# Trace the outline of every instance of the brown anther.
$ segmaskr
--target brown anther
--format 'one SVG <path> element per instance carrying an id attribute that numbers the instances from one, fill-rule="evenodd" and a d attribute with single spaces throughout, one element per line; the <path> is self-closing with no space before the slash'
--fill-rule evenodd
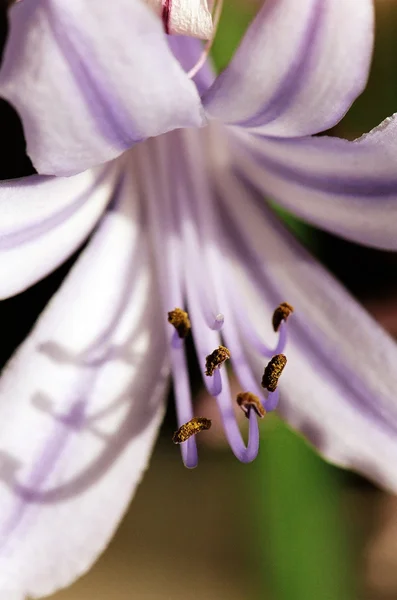
<path id="1" fill-rule="evenodd" d="M 187 312 L 179 308 L 176 308 L 168 313 L 168 322 L 174 326 L 177 332 L 179 337 L 182 339 L 186 338 L 190 331 L 191 325 L 189 317 Z"/>
<path id="2" fill-rule="evenodd" d="M 285 322 L 293 311 L 294 313 L 294 308 L 289 304 L 287 302 L 283 302 L 276 308 L 273 314 L 272 321 L 274 331 L 276 332 L 278 331 L 282 321 L 285 320 Z"/>
<path id="3" fill-rule="evenodd" d="M 258 417 L 262 418 L 266 415 L 266 411 L 262 405 L 258 397 L 254 394 L 250 392 L 242 392 L 237 395 L 237 403 L 243 411 L 248 419 L 249 418 L 250 410 L 253 409 Z"/>
<path id="4" fill-rule="evenodd" d="M 279 354 L 272 357 L 272 358 L 265 368 L 264 373 L 262 379 L 262 386 L 270 392 L 274 392 L 276 390 L 280 376 L 287 362 L 286 356 L 282 354 Z"/>
<path id="5" fill-rule="evenodd" d="M 205 375 L 212 376 L 215 370 L 221 366 L 226 360 L 230 359 L 231 355 L 230 351 L 225 346 L 220 346 L 211 353 L 211 354 L 206 357 L 206 368 Z"/>
<path id="6" fill-rule="evenodd" d="M 212 424 L 211 420 L 203 417 L 195 417 L 188 422 L 182 425 L 174 434 L 172 439 L 175 444 L 179 444 L 188 440 L 191 436 L 195 435 L 201 431 L 210 429 Z"/>

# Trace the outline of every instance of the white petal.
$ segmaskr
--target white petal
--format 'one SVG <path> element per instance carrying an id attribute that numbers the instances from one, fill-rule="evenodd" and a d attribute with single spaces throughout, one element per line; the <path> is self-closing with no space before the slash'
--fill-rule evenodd
<path id="1" fill-rule="evenodd" d="M 127 182 L 116 204 L 110 207 L 100 227 L 59 291 L 43 314 L 33 332 L 7 366 L 0 383 L 0 516 L 0 592 L 12 589 L 34 597 L 41 597 L 69 584 L 89 568 L 110 539 L 146 467 L 163 411 L 163 398 L 167 373 L 163 330 L 156 321 L 158 296 L 132 182 Z"/>
<path id="2" fill-rule="evenodd" d="M 338 122 L 365 87 L 369 71 L 373 39 L 373 4 L 371 0 L 266 0 L 228 67 L 217 79 L 204 98 L 204 104 L 210 116 L 272 136 L 291 137 L 315 133 L 329 128 Z"/>
<path id="3" fill-rule="evenodd" d="M 44 174 L 70 175 L 113 159 L 141 140 L 181 127 L 202 125 L 205 120 L 201 103 L 194 83 L 190 81 L 170 51 L 161 21 L 139 0 L 118 0 L 110 5 L 107 1 L 67 0 L 25 0 L 12 7 L 10 14 L 10 31 L 0 75 L 0 94 L 15 106 L 21 116 L 27 142 L 27 151 L 37 171 Z"/>
<path id="4" fill-rule="evenodd" d="M 261 333 L 271 336 L 271 313 L 279 302 L 287 300 L 296 308 L 289 320 L 290 341 L 286 351 L 288 362 L 280 381 L 281 396 L 280 409 L 292 425 L 300 430 L 328 459 L 361 472 L 387 488 L 397 491 L 397 372 L 395 367 L 397 360 L 397 348 L 395 343 L 349 295 L 344 288 L 309 255 L 284 228 L 259 197 L 255 200 L 235 179 L 222 188 L 225 205 L 224 221 L 227 227 L 229 213 L 234 224 L 229 233 L 240 260 L 233 264 L 240 277 L 239 288 L 248 302 L 247 308 Z M 263 361 L 253 354 L 252 361 L 259 380 L 263 372 Z M 254 291 L 253 281 L 263 289 L 262 295 Z"/>
<path id="5" fill-rule="evenodd" d="M 115 192 L 119 168 L 113 164 L 68 178 L 55 178 L 35 176 L 18 180 L 0 182 L 0 298 L 6 298 L 24 290 L 54 270 L 74 252 L 91 232 Z"/>
<path id="6" fill-rule="evenodd" d="M 301 138 L 290 140 L 259 137 L 239 132 L 234 138 L 238 140 L 233 158 L 237 170 L 264 194 L 305 220 L 353 241 L 386 249 L 397 249 L 397 174 L 395 157 L 397 149 L 397 117 L 391 117 L 373 131 L 354 142 L 326 136 Z"/>

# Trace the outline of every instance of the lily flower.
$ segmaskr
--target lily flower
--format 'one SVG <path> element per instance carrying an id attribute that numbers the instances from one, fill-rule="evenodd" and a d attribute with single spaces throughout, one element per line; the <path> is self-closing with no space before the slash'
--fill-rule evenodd
<path id="1" fill-rule="evenodd" d="M 371 0 L 267 0 L 253 21 L 228 67 L 216 78 L 207 64 L 197 72 L 196 63 L 202 61 L 202 44 L 197 39 L 164 34 L 164 18 L 139 0 L 118 0 L 112 3 L 56 0 L 24 0 L 11 8 L 11 28 L 0 76 L 0 93 L 17 108 L 24 124 L 28 152 L 40 175 L 0 183 L 0 292 L 3 299 L 23 291 L 58 267 L 90 237 L 70 273 L 0 377 L 0 591 L 10 600 L 47 595 L 85 572 L 107 545 L 146 468 L 164 411 L 164 400 L 172 372 L 179 428 L 174 437 L 189 468 L 197 464 L 195 433 L 210 427 L 205 415 L 194 415 L 184 345 L 184 335 L 192 335 L 206 385 L 218 406 L 232 451 L 243 463 L 254 459 L 260 445 L 257 417 L 276 407 L 281 388 L 280 413 L 331 461 L 362 472 L 388 488 L 397 490 L 397 348 L 392 340 L 329 273 L 290 234 L 265 202 L 264 195 L 315 225 L 357 242 L 396 250 L 397 195 L 396 120 L 392 118 L 356 142 L 315 135 L 337 123 L 366 84 L 372 49 L 373 13 Z M 233 415 L 236 402 L 248 417 L 248 441 L 245 445 Z M 225 360 L 230 361 L 242 385 L 238 398 L 231 398 Z M 187 29 L 186 33 L 207 36 L 208 29 Z"/>

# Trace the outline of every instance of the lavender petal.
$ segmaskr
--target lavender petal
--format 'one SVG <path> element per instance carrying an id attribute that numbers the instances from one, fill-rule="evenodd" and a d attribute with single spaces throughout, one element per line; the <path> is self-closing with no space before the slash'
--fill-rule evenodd
<path id="1" fill-rule="evenodd" d="M 372 132 L 353 142 L 327 136 L 289 140 L 269 139 L 246 135 L 239 135 L 234 156 L 236 171 L 260 192 L 302 218 L 315 225 L 357 242 L 386 249 L 397 249 L 396 225 L 397 221 L 397 176 L 395 164 L 397 118 L 391 117 Z"/>
<path id="2" fill-rule="evenodd" d="M 141 1 L 119 0 L 110 11 L 107 3 L 96 2 L 88 4 L 83 0 L 67 3 L 62 0 L 34 0 L 15 4 L 11 11 L 11 28 L 0 76 L 0 94 L 13 103 L 21 115 L 26 135 L 28 152 L 38 172 L 46 174 L 69 175 L 112 159 L 137 142 L 175 128 L 203 124 L 203 112 L 197 90 L 173 56 L 167 44 L 160 20 Z"/>
<path id="3" fill-rule="evenodd" d="M 4 181 L 0 183 L 0 298 L 6 298 L 24 290 L 51 272 L 72 254 L 92 231 L 115 192 L 119 170 L 114 164 L 67 178 L 57 178 L 34 176 L 20 180 Z"/>
<path id="4" fill-rule="evenodd" d="M 281 137 L 293 137 L 315 133 L 329 128 L 339 121 L 365 86 L 369 70 L 373 38 L 373 9 L 371 0 L 307 0 L 267 0 L 248 31 L 230 64 L 217 79 L 204 98 L 204 104 L 208 114 L 221 120 L 269 135 Z"/>
<path id="5" fill-rule="evenodd" d="M 146 467 L 163 411 L 163 396 L 168 373 L 163 327 L 156 322 L 158 291 L 154 281 L 144 225 L 139 212 L 139 200 L 134 183 L 131 177 L 124 179 L 124 191 L 108 211 L 92 240 L 39 320 L 34 330 L 10 362 L 0 380 L 0 508 L 0 590 L 18 589 L 22 596 L 41 597 L 69 584 L 89 568 L 109 541 Z"/>

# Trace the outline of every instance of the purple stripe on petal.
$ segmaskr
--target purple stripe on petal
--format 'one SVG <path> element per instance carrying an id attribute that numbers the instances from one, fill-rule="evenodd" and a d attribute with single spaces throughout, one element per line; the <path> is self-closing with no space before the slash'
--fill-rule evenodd
<path id="1" fill-rule="evenodd" d="M 251 158 L 255 160 L 261 167 L 292 183 L 318 191 L 336 195 L 348 195 L 366 198 L 394 196 L 397 194 L 397 168 L 395 175 L 381 176 L 368 174 L 357 176 L 353 173 L 344 175 L 337 172 L 321 173 L 319 168 L 311 172 L 292 167 L 287 162 L 280 162 L 269 153 L 252 148 L 247 151 Z M 362 154 L 359 144 L 352 146 L 353 143 L 335 138 L 318 138 L 323 140 L 327 139 L 336 144 L 340 141 L 340 147 L 335 147 L 335 152 L 340 152 L 340 161 L 342 165 L 344 158 L 343 154 L 347 151 L 350 155 L 352 147 L 357 150 L 355 160 L 360 161 L 360 154 L 363 158 L 369 155 L 364 147 Z M 278 140 L 284 144 L 289 145 L 297 144 L 297 151 L 301 140 Z M 238 161 L 235 168 L 240 173 L 240 167 Z"/>
<path id="2" fill-rule="evenodd" d="M 266 124 L 280 116 L 283 112 L 287 110 L 306 83 L 306 77 L 311 71 L 311 65 L 317 50 L 317 42 L 321 34 L 326 14 L 326 5 L 324 0 L 317 0 L 316 4 L 310 16 L 306 30 L 302 38 L 302 43 L 283 80 L 279 85 L 275 93 L 264 106 L 260 108 L 257 112 L 248 118 L 234 123 L 237 125 L 245 127 L 258 127 Z M 272 11 L 279 0 L 273 0 L 273 2 L 269 2 L 268 12 Z"/>
<path id="3" fill-rule="evenodd" d="M 49 2 L 47 8 L 46 13 L 56 44 L 70 66 L 70 71 L 82 96 L 87 104 L 101 134 L 113 144 L 123 150 L 144 139 L 137 123 L 133 123 L 130 115 L 117 95 L 113 85 L 106 78 L 105 74 L 80 31 L 74 26 L 74 22 L 64 13 L 58 5 L 56 16 Z"/>
<path id="4" fill-rule="evenodd" d="M 9 250 L 35 240 L 52 230 L 70 218 L 89 200 L 92 193 L 104 180 L 108 176 L 110 169 L 104 169 L 90 187 L 86 190 L 71 203 L 58 212 L 41 221 L 30 225 L 18 231 L 7 234 L 0 234 L 0 251 Z M 37 182 L 44 181 L 46 177 L 37 176 L 35 178 Z M 114 199 L 117 195 L 119 189 L 120 181 L 113 197 Z M 111 201 L 112 197 L 108 199 Z"/>
<path id="5" fill-rule="evenodd" d="M 26 482 L 20 484 L 17 480 L 17 473 L 14 474 L 15 480 L 9 482 L 15 495 L 19 500 L 13 511 L 2 526 L 0 532 L 0 552 L 6 550 L 8 538 L 12 535 L 24 517 L 28 505 L 34 503 L 41 503 L 47 492 L 41 488 L 51 474 L 56 468 L 68 448 L 68 444 L 71 434 L 80 430 L 84 422 L 84 411 L 85 403 L 78 401 L 71 405 L 70 411 L 64 415 L 68 422 L 63 424 L 59 421 L 55 421 L 53 431 L 51 436 L 44 444 L 40 454 L 34 462 L 34 466 L 28 477 Z"/>
<path id="6" fill-rule="evenodd" d="M 328 129 L 342 118 L 353 101 L 364 88 L 369 70 L 373 37 L 373 8 L 371 0 L 288 0 L 268 0 L 260 10 L 245 35 L 227 68 L 218 77 L 203 99 L 207 114 L 226 123 L 240 125 L 274 137 L 299 137 Z"/>

